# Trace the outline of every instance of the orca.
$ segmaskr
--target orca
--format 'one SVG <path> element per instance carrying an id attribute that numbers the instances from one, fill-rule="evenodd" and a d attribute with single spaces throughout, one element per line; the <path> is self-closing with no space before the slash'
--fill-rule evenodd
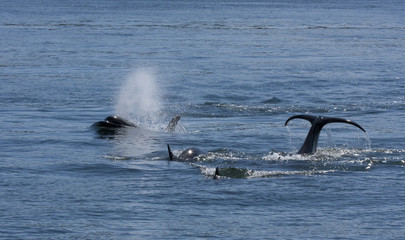
<path id="1" fill-rule="evenodd" d="M 121 117 L 117 116 L 109 116 L 104 119 L 104 121 L 100 121 L 93 124 L 93 128 L 94 127 L 101 129 L 107 129 L 112 130 L 120 128 L 129 127 L 136 128 L 140 128 L 137 125 Z M 179 121 L 181 117 L 178 115 L 174 117 L 173 117 L 166 128 L 167 132 L 174 132 Z"/>
<path id="2" fill-rule="evenodd" d="M 183 161 L 190 161 L 194 159 L 196 157 L 204 153 L 203 151 L 197 148 L 193 148 L 195 147 L 185 149 L 179 156 L 175 156 L 171 150 L 170 146 L 171 145 L 167 144 L 169 156 L 170 161 L 176 160 Z"/>
<path id="3" fill-rule="evenodd" d="M 298 152 L 298 154 L 311 154 L 317 152 L 317 146 L 320 133 L 323 127 L 327 124 L 336 122 L 350 124 L 356 126 L 364 132 L 366 132 L 360 125 L 353 121 L 341 118 L 327 117 L 323 116 L 303 115 L 296 115 L 291 117 L 285 122 L 285 126 L 287 126 L 288 122 L 293 119 L 303 119 L 308 121 L 311 123 L 311 127 L 304 142 L 302 146 Z"/>

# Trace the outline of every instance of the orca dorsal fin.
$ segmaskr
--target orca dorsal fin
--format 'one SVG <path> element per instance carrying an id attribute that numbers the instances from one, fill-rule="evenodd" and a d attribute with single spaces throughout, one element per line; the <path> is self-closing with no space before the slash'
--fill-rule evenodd
<path id="1" fill-rule="evenodd" d="M 166 128 L 167 131 L 170 132 L 174 132 L 177 125 L 181 117 L 180 115 L 175 115 L 177 116 L 173 117 Z"/>
<path id="2" fill-rule="evenodd" d="M 319 135 L 322 129 L 326 124 L 339 122 L 340 123 L 344 123 L 353 125 L 357 127 L 363 131 L 366 132 L 359 124 L 350 120 L 341 118 L 334 118 L 321 116 L 305 115 L 297 115 L 290 117 L 285 123 L 285 127 L 291 119 L 302 119 L 307 120 L 312 123 L 310 124 L 312 125 L 302 146 L 298 153 L 300 154 L 311 153 L 315 153 L 317 149 L 318 139 L 319 139 Z"/>
<path id="3" fill-rule="evenodd" d="M 175 157 L 171 150 L 170 146 L 168 143 L 167 145 L 169 156 L 170 161 L 172 161 Z"/>
<path id="4" fill-rule="evenodd" d="M 214 177 L 213 175 L 213 179 L 218 180 L 220 177 L 219 169 L 220 168 L 216 167 Z"/>

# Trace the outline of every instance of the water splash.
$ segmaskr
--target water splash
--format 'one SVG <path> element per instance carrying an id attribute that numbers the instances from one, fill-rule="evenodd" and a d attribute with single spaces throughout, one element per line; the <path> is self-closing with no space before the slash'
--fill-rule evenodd
<path id="1" fill-rule="evenodd" d="M 366 150 L 370 151 L 370 152 L 372 151 L 371 144 L 371 140 L 370 140 L 368 132 L 365 132 L 365 140 L 366 138 L 365 146 Z"/>
<path id="2" fill-rule="evenodd" d="M 116 102 L 115 109 L 116 114 L 120 116 L 134 121 L 141 125 L 154 126 L 159 119 L 159 116 L 162 108 L 161 95 L 155 72 L 152 68 L 141 68 L 135 70 L 129 74 L 123 85 L 122 85 Z"/>

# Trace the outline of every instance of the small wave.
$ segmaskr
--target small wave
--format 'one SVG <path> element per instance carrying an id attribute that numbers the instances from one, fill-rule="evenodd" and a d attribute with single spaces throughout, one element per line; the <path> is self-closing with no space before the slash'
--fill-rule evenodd
<path id="1" fill-rule="evenodd" d="M 83 174 L 84 176 L 97 175 L 106 175 L 110 174 L 114 175 L 119 174 L 133 174 L 134 172 L 138 172 L 141 170 L 133 168 L 130 168 L 126 166 L 122 166 L 113 164 L 102 163 L 92 164 L 83 163 L 79 164 L 67 164 L 56 167 L 53 170 L 59 171 L 64 173 L 77 175 L 78 174 Z"/>
<path id="2" fill-rule="evenodd" d="M 341 158 L 349 158 L 353 157 L 357 158 L 370 152 L 371 151 L 367 149 L 363 149 L 331 148 L 323 148 L 318 150 L 315 154 L 294 154 L 282 152 L 271 152 L 267 155 L 261 158 L 262 160 L 269 161 L 277 161 L 300 160 L 319 161 L 332 160 L 337 160 Z"/>
<path id="3" fill-rule="evenodd" d="M 132 158 L 124 156 L 118 156 L 106 155 L 104 156 L 103 157 L 103 158 L 116 161 L 124 161 L 129 160 Z"/>
<path id="4" fill-rule="evenodd" d="M 372 152 L 380 153 L 389 154 L 401 154 L 405 153 L 405 149 L 373 149 Z"/>
<path id="5" fill-rule="evenodd" d="M 309 176 L 317 174 L 325 174 L 334 172 L 337 170 L 309 170 L 287 171 L 282 171 L 252 170 L 244 168 L 229 167 L 223 168 L 218 168 L 219 176 L 215 175 L 216 169 L 211 167 L 199 166 L 201 173 L 208 178 L 212 178 L 215 176 L 219 179 L 223 179 L 246 178 L 260 178 L 279 177 L 291 175 L 305 175 Z"/>
<path id="6" fill-rule="evenodd" d="M 370 151 L 369 151 L 365 159 L 374 165 L 395 166 L 401 166 L 401 167 L 405 166 L 405 161 L 404 156 L 405 150 L 401 149 L 374 149 Z"/>
<path id="7" fill-rule="evenodd" d="M 281 103 L 282 101 L 280 98 L 274 97 L 270 99 L 268 99 L 263 101 L 262 103 L 267 104 L 272 104 Z"/>
<path id="8" fill-rule="evenodd" d="M 356 26 L 350 25 L 352 26 L 347 25 L 337 26 L 316 25 L 312 26 L 308 26 L 305 28 L 310 29 L 330 29 L 335 30 L 333 29 L 342 30 L 352 30 L 371 29 L 377 29 L 382 30 L 384 29 L 391 30 L 397 29 L 400 30 L 404 28 L 401 26 L 365 26 L 367 25 L 361 26 Z"/>
<path id="9" fill-rule="evenodd" d="M 290 168 L 310 168 L 327 170 L 352 171 L 366 171 L 374 169 L 377 167 L 387 167 L 391 166 L 394 167 L 398 166 L 401 167 L 405 166 L 405 161 L 403 157 L 405 150 L 389 149 L 351 149 L 329 148 L 324 149 L 320 149 L 317 153 L 309 155 L 291 154 L 279 152 L 271 152 L 262 158 L 263 161 L 274 161 L 276 165 L 289 167 Z"/>
<path id="10" fill-rule="evenodd" d="M 269 154 L 263 157 L 262 156 L 262 160 L 269 161 L 281 161 L 298 160 L 308 160 L 310 155 L 294 154 L 278 152 L 270 152 Z"/>
<path id="11" fill-rule="evenodd" d="M 250 178 L 258 178 L 273 177 L 291 175 L 303 175 L 310 176 L 318 174 L 324 174 L 336 172 L 336 170 L 305 170 L 301 171 L 253 171 L 252 176 L 251 174 Z"/>
<path id="12" fill-rule="evenodd" d="M 211 161 L 217 160 L 220 159 L 223 161 L 228 161 L 245 160 L 251 160 L 255 159 L 251 157 L 242 152 L 235 152 L 225 148 L 222 148 L 215 151 L 207 153 L 206 156 L 206 160 Z"/>

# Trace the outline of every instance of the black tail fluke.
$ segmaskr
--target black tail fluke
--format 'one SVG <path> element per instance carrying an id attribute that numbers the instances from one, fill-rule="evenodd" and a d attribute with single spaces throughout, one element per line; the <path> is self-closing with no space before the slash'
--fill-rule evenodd
<path id="1" fill-rule="evenodd" d="M 287 125 L 290 120 L 299 118 L 300 119 L 304 119 L 309 121 L 313 125 L 315 123 L 322 127 L 329 123 L 337 122 L 350 124 L 355 126 L 359 128 L 364 132 L 367 132 L 358 124 L 350 120 L 341 118 L 333 118 L 321 116 L 305 115 L 296 115 L 291 117 L 285 122 L 285 126 Z"/>
<path id="2" fill-rule="evenodd" d="M 285 123 L 286 126 L 290 120 L 295 119 L 303 119 L 308 121 L 311 122 L 311 127 L 306 138 L 304 143 L 298 153 L 300 154 L 305 153 L 315 153 L 317 149 L 317 145 L 319 137 L 320 132 L 325 125 L 331 123 L 344 123 L 353 125 L 357 127 L 363 131 L 366 132 L 360 125 L 353 121 L 341 118 L 333 118 L 321 116 L 305 115 L 297 115 L 290 117 Z"/>
<path id="3" fill-rule="evenodd" d="M 285 122 L 285 126 L 287 126 L 288 122 L 293 119 L 303 119 L 308 120 L 312 124 L 314 121 L 318 116 L 308 115 L 296 115 L 291 117 Z"/>
<path id="4" fill-rule="evenodd" d="M 170 132 L 174 132 L 179 121 L 181 117 L 182 116 L 176 115 L 178 116 L 173 117 L 166 128 L 167 131 Z"/>

